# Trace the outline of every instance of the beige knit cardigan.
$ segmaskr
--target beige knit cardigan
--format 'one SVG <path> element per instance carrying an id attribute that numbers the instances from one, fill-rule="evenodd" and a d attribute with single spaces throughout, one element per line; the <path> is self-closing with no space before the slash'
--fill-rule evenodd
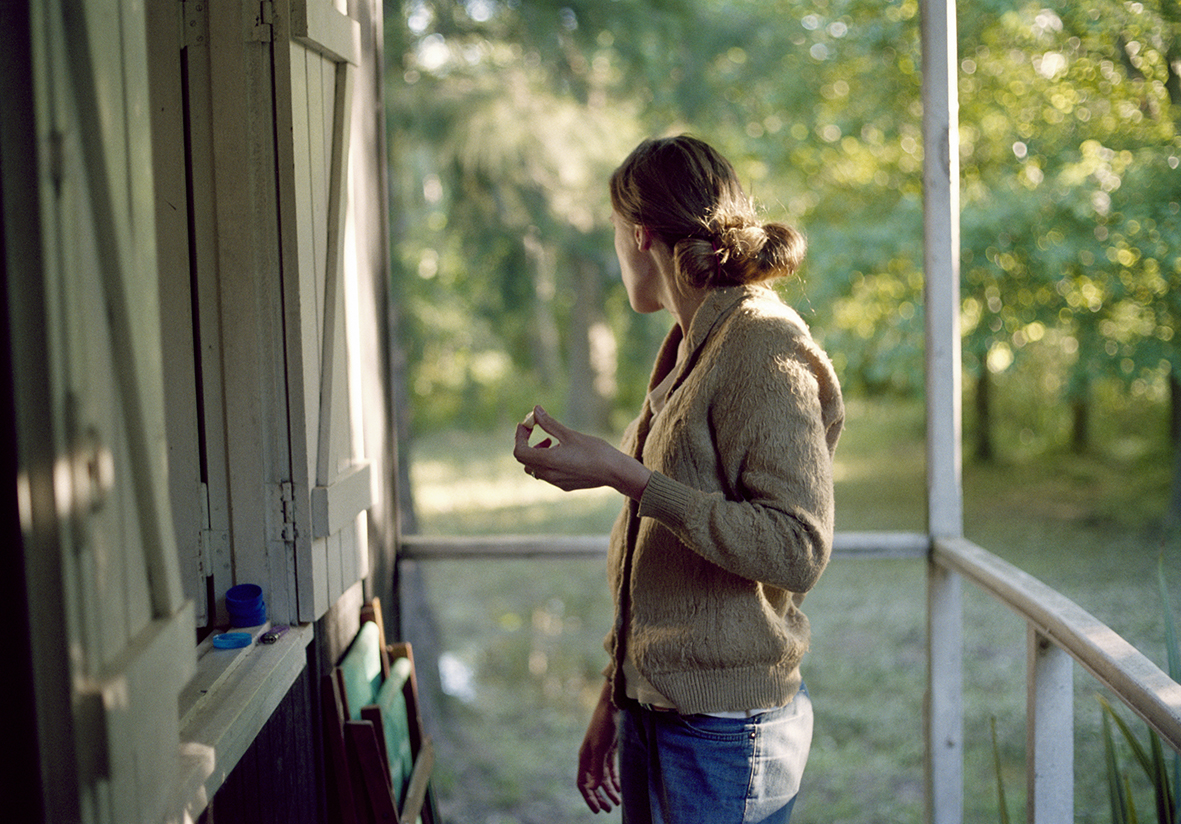
<path id="1" fill-rule="evenodd" d="M 810 639 L 809 623 L 798 607 L 829 561 L 834 523 L 832 458 L 845 419 L 841 391 L 830 360 L 813 340 L 804 321 L 768 287 L 746 286 L 712 290 L 691 321 L 685 357 L 663 410 L 654 417 L 648 402 L 624 435 L 623 449 L 654 472 L 641 500 L 626 503 L 611 533 L 608 575 L 615 602 L 616 622 L 606 641 L 616 704 L 626 701 L 621 666 L 629 651 L 639 672 L 682 713 L 721 712 L 783 705 L 793 698 L 801 681 L 799 665 Z M 675 326 L 660 349 L 649 385 L 654 388 L 676 366 L 681 330 Z"/>

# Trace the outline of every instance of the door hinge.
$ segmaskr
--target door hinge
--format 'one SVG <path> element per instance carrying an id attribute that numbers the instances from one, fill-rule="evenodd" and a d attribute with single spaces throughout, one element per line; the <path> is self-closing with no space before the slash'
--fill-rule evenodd
<path id="1" fill-rule="evenodd" d="M 207 46 L 208 36 L 208 24 L 207 9 L 209 0 L 181 0 L 181 48 L 202 47 Z"/>
<path id="2" fill-rule="evenodd" d="M 257 3 L 257 10 L 251 34 L 251 40 L 257 42 L 271 42 L 273 38 L 274 6 L 273 0 L 245 0 L 249 3 Z"/>
<path id="3" fill-rule="evenodd" d="M 297 536 L 296 523 L 296 509 L 294 491 L 294 485 L 290 482 L 281 482 L 276 490 L 275 505 L 275 516 L 274 529 L 272 535 L 273 539 L 288 542 L 294 542 Z"/>

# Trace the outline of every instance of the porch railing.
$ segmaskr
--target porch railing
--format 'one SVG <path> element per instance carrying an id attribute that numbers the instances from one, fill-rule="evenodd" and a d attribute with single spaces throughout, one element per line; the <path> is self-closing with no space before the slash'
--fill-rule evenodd
<path id="1" fill-rule="evenodd" d="M 1181 686 L 1110 628 L 1064 596 L 1001 558 L 963 538 L 934 539 L 923 533 L 838 533 L 834 541 L 835 558 L 926 558 L 928 562 L 928 690 L 924 728 L 927 770 L 927 816 L 935 824 L 959 824 L 963 819 L 962 581 L 966 580 L 982 589 L 1021 617 L 1027 623 L 1027 820 L 1036 824 L 1068 824 L 1073 821 L 1073 674 L 1075 661 L 1160 734 L 1172 748 L 1181 750 Z M 502 558 L 565 558 L 605 556 L 606 536 L 549 536 L 403 537 L 400 559 L 418 561 Z"/>

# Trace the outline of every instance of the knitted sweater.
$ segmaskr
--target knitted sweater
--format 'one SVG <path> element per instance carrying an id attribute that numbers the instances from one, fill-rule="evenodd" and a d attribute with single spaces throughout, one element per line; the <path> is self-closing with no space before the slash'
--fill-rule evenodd
<path id="1" fill-rule="evenodd" d="M 834 519 L 832 460 L 845 415 L 840 388 L 829 359 L 812 338 L 803 320 L 767 287 L 749 286 L 712 290 L 691 320 L 685 357 L 663 410 L 654 416 L 647 402 L 624 436 L 623 449 L 654 471 L 640 502 L 628 500 L 612 531 L 608 567 L 616 612 L 615 626 L 607 639 L 616 704 L 626 701 L 621 666 L 629 652 L 641 675 L 683 713 L 721 712 L 782 705 L 791 700 L 800 685 L 799 663 L 809 643 L 809 623 L 799 608 L 804 594 L 816 583 L 830 556 Z M 682 331 L 674 326 L 658 354 L 650 385 L 655 386 L 674 368 Z"/>

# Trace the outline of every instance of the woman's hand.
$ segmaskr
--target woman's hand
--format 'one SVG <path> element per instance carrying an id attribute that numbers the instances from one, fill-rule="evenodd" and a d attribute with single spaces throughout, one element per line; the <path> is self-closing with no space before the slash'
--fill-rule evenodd
<path id="1" fill-rule="evenodd" d="M 621 791 L 617 761 L 618 737 L 617 723 L 610 696 L 610 683 L 606 682 L 590 721 L 579 752 L 578 787 L 592 813 L 610 812 L 613 807 L 621 805 Z"/>
<path id="2" fill-rule="evenodd" d="M 651 473 L 643 464 L 600 439 L 565 427 L 537 406 L 516 429 L 514 456 L 524 467 L 526 473 L 566 491 L 608 486 L 638 500 L 643 493 Z M 529 440 L 535 426 L 539 426 L 549 436 L 531 447 Z"/>

